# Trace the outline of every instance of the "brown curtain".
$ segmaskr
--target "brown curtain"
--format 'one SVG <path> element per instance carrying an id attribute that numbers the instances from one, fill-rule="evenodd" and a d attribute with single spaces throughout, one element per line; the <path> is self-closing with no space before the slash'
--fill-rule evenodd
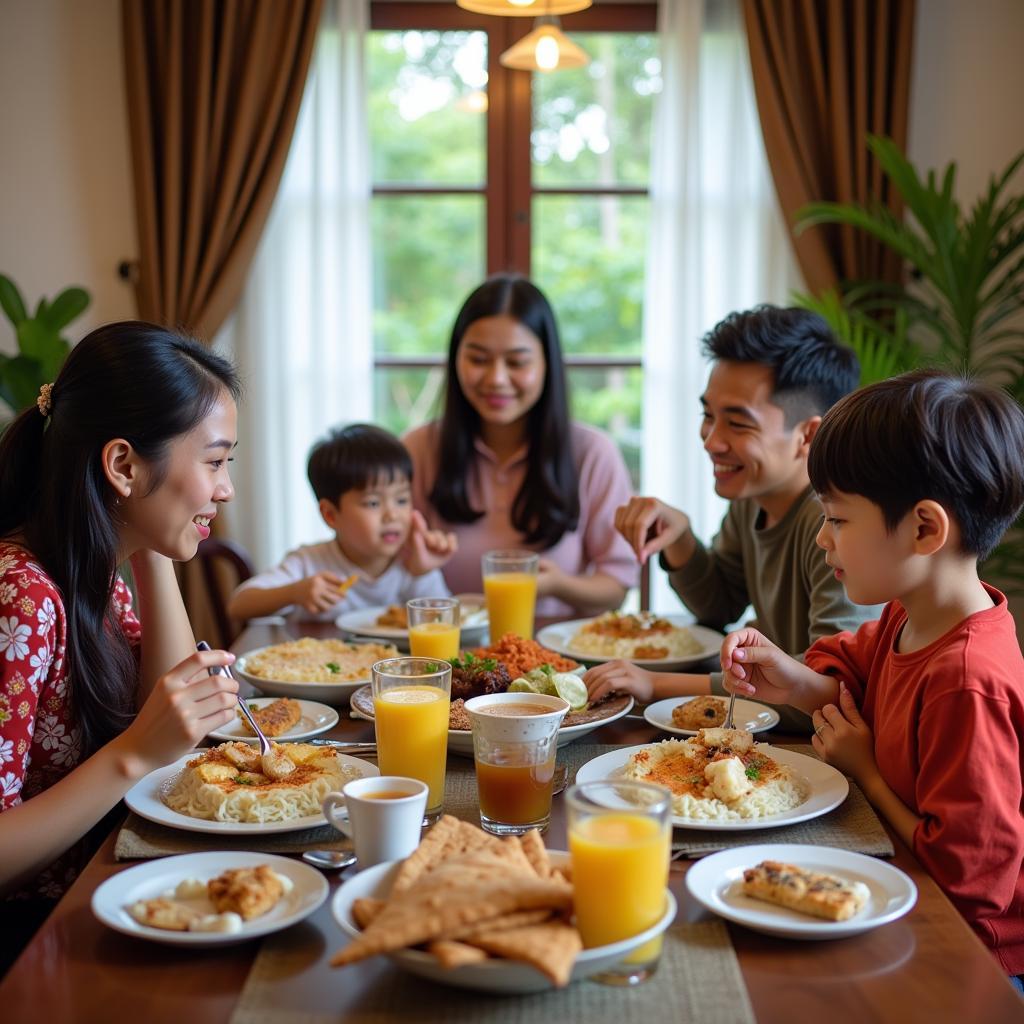
<path id="1" fill-rule="evenodd" d="M 796 211 L 810 201 L 865 202 L 872 198 L 882 200 L 899 216 L 902 206 L 864 142 L 868 133 L 889 136 L 905 152 L 915 0 L 743 0 L 756 96 L 767 154 L 783 212 L 791 232 Z M 816 293 L 843 280 L 878 279 L 895 282 L 901 278 L 900 260 L 877 242 L 848 227 L 830 226 L 809 229 L 793 239 L 797 258 L 809 288 Z"/>
<path id="2" fill-rule="evenodd" d="M 293 133 L 319 23 L 321 0 L 122 0 L 127 93 L 140 254 L 136 287 L 139 316 L 161 324 L 183 328 L 210 342 L 236 303 L 282 175 Z"/>

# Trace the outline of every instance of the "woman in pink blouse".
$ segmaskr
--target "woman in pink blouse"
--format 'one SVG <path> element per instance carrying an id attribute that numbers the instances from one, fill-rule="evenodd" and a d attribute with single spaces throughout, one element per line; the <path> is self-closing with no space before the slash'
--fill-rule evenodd
<path id="1" fill-rule="evenodd" d="M 72 350 L 53 384 L 42 387 L 37 405 L 17 417 L 0 438 L 0 812 L 0 880 L 3 954 L 9 955 L 74 878 L 86 852 L 84 838 L 139 778 L 186 753 L 208 732 L 233 720 L 237 684 L 207 669 L 234 661 L 227 652 L 197 653 L 171 562 L 192 558 L 220 504 L 234 495 L 226 468 L 236 435 L 237 378 L 232 366 L 197 343 L 147 323 L 110 324 L 91 333 Z M 141 613 L 137 618 L 117 566 L 130 561 Z"/>
<path id="2" fill-rule="evenodd" d="M 530 281 L 515 275 L 496 275 L 470 294 L 456 318 L 450 342 L 446 399 L 441 419 L 410 432 L 404 439 L 414 462 L 413 491 L 415 504 L 432 526 L 457 533 L 458 551 L 443 569 L 452 592 L 482 590 L 481 554 L 499 548 L 528 548 L 540 552 L 537 615 L 595 614 L 618 607 L 638 576 L 638 562 L 614 526 L 614 509 L 632 494 L 627 468 L 614 442 L 600 431 L 571 421 L 562 356 L 554 314 L 545 296 Z"/>

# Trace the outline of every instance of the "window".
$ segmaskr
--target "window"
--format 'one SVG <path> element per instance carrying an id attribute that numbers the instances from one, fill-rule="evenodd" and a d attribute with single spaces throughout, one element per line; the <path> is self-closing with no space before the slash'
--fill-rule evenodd
<path id="1" fill-rule="evenodd" d="M 546 293 L 557 311 L 566 356 L 575 417 L 609 431 L 618 440 L 636 481 L 639 473 L 641 324 L 647 227 L 650 132 L 653 98 L 662 84 L 655 42 L 655 4 L 607 4 L 564 18 L 563 29 L 592 56 L 590 66 L 543 75 L 503 69 L 498 55 L 530 30 L 530 20 L 474 16 L 449 3 L 374 3 L 367 56 L 373 184 L 372 225 L 373 246 L 375 418 L 398 433 L 438 413 L 449 332 L 460 301 L 488 274 L 510 269 L 530 275 Z"/>

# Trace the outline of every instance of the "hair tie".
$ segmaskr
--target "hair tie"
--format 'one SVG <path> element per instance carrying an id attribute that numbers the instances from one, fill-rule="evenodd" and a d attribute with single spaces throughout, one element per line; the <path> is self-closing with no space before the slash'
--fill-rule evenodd
<path id="1" fill-rule="evenodd" d="M 48 418 L 52 409 L 52 400 L 51 396 L 54 383 L 46 383 L 40 386 L 39 393 L 36 403 L 41 415 Z"/>

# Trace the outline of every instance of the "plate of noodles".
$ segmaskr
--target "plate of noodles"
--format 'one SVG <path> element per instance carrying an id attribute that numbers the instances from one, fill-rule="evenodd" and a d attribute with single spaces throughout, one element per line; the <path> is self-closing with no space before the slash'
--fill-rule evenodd
<path id="1" fill-rule="evenodd" d="M 715 630 L 693 623 L 690 617 L 683 615 L 658 615 L 647 612 L 630 613 L 610 612 L 594 618 L 572 620 L 547 626 L 538 632 L 536 640 L 559 653 L 579 661 L 594 664 L 623 659 L 648 669 L 665 670 L 682 668 L 718 655 L 725 636 Z"/>
<path id="2" fill-rule="evenodd" d="M 388 641 L 404 650 L 408 649 L 408 628 L 405 604 L 384 605 L 352 610 L 341 614 L 336 621 L 338 627 L 348 633 L 362 637 L 368 637 Z M 481 642 L 488 628 L 487 611 L 483 594 L 454 594 L 460 603 L 460 644 L 469 645 Z"/>
<path id="3" fill-rule="evenodd" d="M 149 773 L 124 796 L 129 809 L 148 820 L 182 830 L 215 834 L 267 834 L 293 831 L 322 826 L 326 821 L 320 807 L 324 795 L 360 777 L 380 775 L 376 765 L 325 747 L 299 743 L 276 744 L 274 749 L 295 762 L 295 772 L 273 780 L 262 773 L 258 748 L 238 740 L 187 754 L 174 763 Z"/>
<path id="4" fill-rule="evenodd" d="M 338 639 L 319 639 L 305 637 L 247 652 L 238 659 L 234 667 L 235 674 L 265 695 L 317 701 L 336 706 L 347 703 L 353 691 L 370 680 L 372 666 L 375 662 L 397 656 L 398 652 L 394 645 L 381 643 L 348 643 Z"/>

